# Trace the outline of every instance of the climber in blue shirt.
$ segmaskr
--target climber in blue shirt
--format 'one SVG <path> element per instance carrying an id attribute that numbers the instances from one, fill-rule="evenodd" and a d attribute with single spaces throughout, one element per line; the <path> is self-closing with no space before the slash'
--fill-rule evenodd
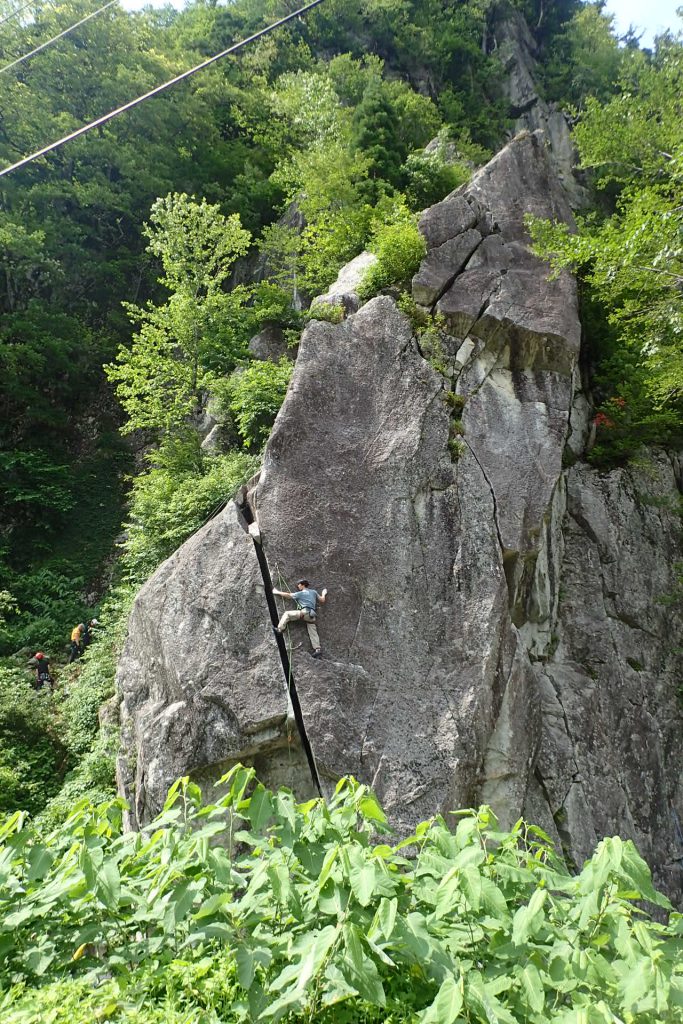
<path id="1" fill-rule="evenodd" d="M 292 593 L 274 589 L 272 594 L 294 600 L 296 604 L 296 609 L 284 613 L 274 630 L 278 636 L 291 621 L 304 621 L 306 625 L 313 650 L 311 655 L 316 659 L 322 655 L 319 636 L 316 626 L 317 602 L 324 605 L 327 595 L 327 588 L 323 589 L 321 593 L 311 588 L 308 580 L 302 579 L 297 582 L 297 591 Z"/>

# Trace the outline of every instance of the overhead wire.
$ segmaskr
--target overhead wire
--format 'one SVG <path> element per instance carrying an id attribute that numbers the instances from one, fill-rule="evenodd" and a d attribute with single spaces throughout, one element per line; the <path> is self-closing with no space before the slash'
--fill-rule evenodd
<path id="1" fill-rule="evenodd" d="M 41 44 L 29 52 L 17 58 L 13 61 L 0 69 L 0 74 L 6 72 L 37 54 L 74 31 L 78 28 L 116 4 L 118 4 L 120 0 L 110 0 L 104 6 L 82 18 L 77 22 Z"/>
<path id="2" fill-rule="evenodd" d="M 95 128 L 100 126 L 194 74 L 226 56 L 235 52 L 262 37 L 274 31 L 293 19 L 302 15 L 321 4 L 325 0 L 313 0 L 309 3 L 243 40 L 220 52 L 182 73 L 65 136 L 25 157 L 13 164 L 0 170 L 0 178 L 51 152 Z"/>
<path id="3" fill-rule="evenodd" d="M 0 26 L 4 24 L 13 18 L 18 16 L 28 9 L 36 6 L 36 0 L 29 0 L 29 2 L 25 4 L 21 7 L 13 11 L 0 20 Z"/>

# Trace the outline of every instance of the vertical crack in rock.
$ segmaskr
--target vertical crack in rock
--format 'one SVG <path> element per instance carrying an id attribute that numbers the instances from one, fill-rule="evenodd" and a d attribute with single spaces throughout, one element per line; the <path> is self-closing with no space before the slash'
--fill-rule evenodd
<path id="1" fill-rule="evenodd" d="M 312 779 L 321 797 L 323 794 L 321 783 L 310 741 L 306 729 L 302 710 L 294 678 L 291 662 L 284 638 L 281 634 L 274 634 L 276 640 L 284 675 L 285 683 L 304 752 L 305 752 Z M 273 627 L 277 626 L 279 619 L 273 592 L 272 579 L 261 537 L 254 534 L 248 527 L 256 524 L 253 512 L 246 498 L 240 503 L 236 502 L 240 516 L 244 521 L 245 529 L 251 535 L 260 571 L 263 579 L 265 595 L 269 614 Z"/>
<path id="2" fill-rule="evenodd" d="M 480 460 L 474 450 L 465 437 L 461 438 L 468 448 L 478 466 L 487 485 L 490 491 L 493 505 L 493 514 L 494 523 L 503 561 L 503 565 L 507 579 L 506 559 L 509 555 L 504 546 L 499 526 L 496 496 L 493 486 Z"/>

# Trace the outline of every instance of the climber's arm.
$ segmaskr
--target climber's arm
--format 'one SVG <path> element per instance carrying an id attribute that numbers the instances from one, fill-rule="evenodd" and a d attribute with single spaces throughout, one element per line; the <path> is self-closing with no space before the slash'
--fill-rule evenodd
<path id="1" fill-rule="evenodd" d="M 274 587 L 272 592 L 274 595 L 292 599 L 294 598 L 293 593 L 285 592 L 275 588 Z"/>

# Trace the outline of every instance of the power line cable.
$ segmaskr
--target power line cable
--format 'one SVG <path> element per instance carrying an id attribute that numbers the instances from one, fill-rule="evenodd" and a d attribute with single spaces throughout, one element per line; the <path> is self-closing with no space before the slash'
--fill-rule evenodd
<path id="1" fill-rule="evenodd" d="M 4 24 L 13 18 L 18 16 L 28 9 L 36 6 L 36 0 L 30 0 L 25 5 L 13 11 L 0 20 L 0 26 Z"/>
<path id="2" fill-rule="evenodd" d="M 76 29 L 95 17 L 102 13 L 115 4 L 118 4 L 119 0 L 109 0 L 109 2 L 97 10 L 89 14 L 58 34 L 38 46 L 29 52 L 21 56 L 0 69 L 0 74 L 4 73 L 19 64 L 35 55 L 62 38 L 68 35 Z"/>
<path id="3" fill-rule="evenodd" d="M 312 0 L 312 2 L 293 12 L 242 41 L 226 49 L 131 101 L 115 109 L 58 140 L 48 145 L 0 171 L 0 178 L 22 167 L 86 133 L 167 89 L 171 86 L 187 78 L 222 58 L 238 50 L 277 29 L 291 20 L 304 14 L 321 4 L 325 0 Z"/>

